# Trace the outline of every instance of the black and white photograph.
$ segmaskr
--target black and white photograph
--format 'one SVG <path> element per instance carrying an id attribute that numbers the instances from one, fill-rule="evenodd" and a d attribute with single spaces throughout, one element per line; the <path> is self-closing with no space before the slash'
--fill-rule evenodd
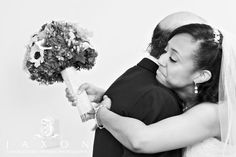
<path id="1" fill-rule="evenodd" d="M 139 0 L 11 0 L 0 0 L 0 59 L 0 96 L 0 157 L 236 157 L 236 22 L 235 18 L 236 12 L 234 0 Z"/>

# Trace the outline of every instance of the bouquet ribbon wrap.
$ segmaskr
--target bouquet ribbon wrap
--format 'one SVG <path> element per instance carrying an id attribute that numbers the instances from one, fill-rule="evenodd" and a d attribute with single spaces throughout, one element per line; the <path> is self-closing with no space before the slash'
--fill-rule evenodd
<path id="1" fill-rule="evenodd" d="M 64 82 L 69 90 L 70 94 L 74 96 L 76 99 L 76 106 L 79 112 L 82 122 L 86 122 L 88 120 L 92 118 L 89 115 L 88 117 L 88 112 L 89 112 L 93 109 L 90 101 L 86 92 L 84 91 L 79 94 L 77 94 L 77 93 L 73 86 L 73 82 L 70 77 L 69 72 L 70 69 L 68 68 L 61 72 L 61 74 L 63 78 Z"/>
<path id="2" fill-rule="evenodd" d="M 40 30 L 32 36 L 30 41 L 27 47 L 26 53 L 24 61 L 24 68 L 30 76 L 31 80 L 39 82 L 41 84 L 48 85 L 53 84 L 57 82 L 64 82 L 73 96 L 77 97 L 77 106 L 82 122 L 89 120 L 87 112 L 91 111 L 92 107 L 87 95 L 85 91 L 78 95 L 74 89 L 74 86 L 68 74 L 68 69 L 72 68 L 78 71 L 82 69 L 89 70 L 94 66 L 97 53 L 93 47 L 92 47 L 88 38 L 91 35 L 88 31 L 80 27 L 73 23 L 64 22 L 52 21 L 41 26 Z"/>

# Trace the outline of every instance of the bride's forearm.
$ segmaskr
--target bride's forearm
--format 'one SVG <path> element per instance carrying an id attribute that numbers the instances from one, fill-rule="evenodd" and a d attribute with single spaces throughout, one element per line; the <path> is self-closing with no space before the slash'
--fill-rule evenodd
<path id="1" fill-rule="evenodd" d="M 100 109 L 97 116 L 99 120 L 106 129 L 122 144 L 126 147 L 132 151 L 136 152 L 140 152 L 141 151 L 139 145 L 140 147 L 140 139 L 142 132 L 146 127 L 146 125 L 142 122 L 138 120 L 131 118 L 127 117 L 123 117 L 103 107 L 103 108 Z"/>
<path id="2" fill-rule="evenodd" d="M 141 153 L 156 153 L 176 149 L 185 147 L 194 144 L 210 137 L 214 137 L 218 135 L 220 131 L 217 119 L 217 113 L 215 108 L 208 105 L 199 105 L 191 109 L 184 114 L 168 118 L 158 122 L 150 125 L 146 125 L 142 122 L 136 119 L 127 117 L 123 117 L 110 111 L 104 107 L 100 109 L 98 113 L 98 117 L 101 122 L 108 131 L 121 143 L 130 150 L 134 152 Z"/>

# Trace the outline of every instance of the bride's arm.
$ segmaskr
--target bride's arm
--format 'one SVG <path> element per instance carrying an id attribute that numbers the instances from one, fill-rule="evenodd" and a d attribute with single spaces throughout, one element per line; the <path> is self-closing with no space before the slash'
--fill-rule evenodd
<path id="1" fill-rule="evenodd" d="M 136 119 L 125 117 L 120 116 L 112 112 L 105 108 L 101 108 L 98 112 L 97 116 L 99 120 L 108 131 L 119 141 L 126 147 L 132 151 L 140 153 L 155 153 L 175 149 L 185 147 L 193 144 L 210 137 L 218 136 L 220 131 L 219 130 L 218 114 L 216 104 L 210 104 L 205 103 L 194 107 L 185 113 L 184 114 L 169 118 L 153 124 L 151 125 L 146 125 L 142 122 Z M 107 100 L 103 102 L 107 102 Z"/>

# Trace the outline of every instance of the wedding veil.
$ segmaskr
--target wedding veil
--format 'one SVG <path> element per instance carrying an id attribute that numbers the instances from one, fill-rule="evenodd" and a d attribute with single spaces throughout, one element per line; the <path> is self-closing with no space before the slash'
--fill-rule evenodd
<path id="1" fill-rule="evenodd" d="M 227 144 L 232 145 L 236 145 L 236 40 L 232 35 L 225 31 L 221 31 L 223 36 L 222 47 L 222 59 L 220 76 L 219 89 L 219 113 L 221 132 L 221 141 L 222 141 Z"/>

